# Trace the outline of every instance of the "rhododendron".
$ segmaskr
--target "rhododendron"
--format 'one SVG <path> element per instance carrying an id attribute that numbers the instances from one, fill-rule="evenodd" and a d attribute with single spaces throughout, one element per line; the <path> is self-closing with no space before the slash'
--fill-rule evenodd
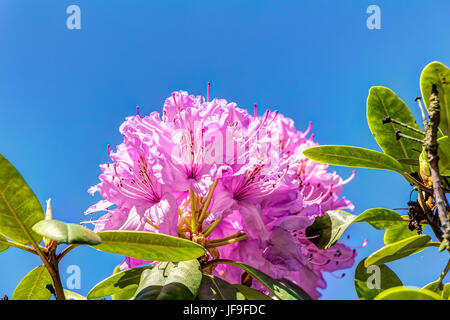
<path id="1" fill-rule="evenodd" d="M 83 225 L 56 220 L 49 198 L 45 215 L 39 200 L 14 166 L 0 153 L 0 252 L 15 248 L 27 251 L 39 257 L 42 263 L 27 274 L 15 289 L 12 299 L 73 299 L 90 300 L 111 296 L 113 300 L 251 300 L 272 298 L 276 300 L 302 300 L 320 297 L 320 289 L 326 288 L 325 273 L 340 279 L 345 274 L 336 272 L 350 267 L 355 263 L 356 248 L 339 241 L 351 224 L 365 222 L 378 230 L 385 230 L 383 247 L 359 261 L 354 273 L 354 286 L 359 299 L 368 300 L 398 299 L 437 300 L 448 299 L 448 284 L 443 282 L 450 269 L 449 260 L 438 278 L 422 288 L 409 288 L 386 264 L 435 247 L 442 253 L 450 250 L 450 227 L 448 212 L 450 141 L 445 101 L 450 99 L 443 83 L 435 81 L 445 76 L 450 79 L 450 68 L 433 61 L 421 73 L 421 88 L 426 108 L 422 106 L 421 98 L 416 98 L 425 129 L 421 129 L 404 102 L 386 87 L 371 87 L 367 101 L 367 116 L 369 127 L 383 152 L 350 146 L 318 145 L 310 133 L 312 124 L 303 132 L 297 131 L 293 121 L 276 112 L 259 112 L 256 104 L 252 113 L 222 99 L 209 100 L 209 85 L 206 99 L 183 91 L 174 92 L 165 102 L 161 112 L 142 117 L 139 109 L 119 127 L 124 141 L 114 148 L 106 147 L 111 161 L 101 166 L 100 182 L 87 191 L 92 195 L 99 193 L 102 199 L 88 208 L 84 214 L 104 213 L 80 224 L 94 223 L 94 231 Z M 353 204 L 342 196 L 344 185 L 354 178 L 355 173 L 345 180 L 329 170 L 328 165 L 389 170 L 401 175 L 412 188 L 405 217 L 392 209 L 373 208 L 356 215 L 344 210 L 353 210 Z M 83 245 L 126 257 L 113 274 L 92 287 L 85 297 L 64 288 L 60 273 L 60 262 L 70 251 Z M 182 314 L 199 314 L 188 311 Z"/>
<path id="2" fill-rule="evenodd" d="M 119 129 L 125 139 L 114 151 L 107 147 L 112 162 L 101 165 L 100 183 L 88 190 L 91 195 L 98 191 L 104 199 L 89 208 L 85 214 L 106 210 L 106 214 L 93 222 L 96 231 L 111 230 L 137 230 L 168 234 L 189 239 L 205 246 L 209 250 L 203 261 L 220 258 L 243 262 L 260 270 L 275 278 L 285 278 L 297 284 L 315 298 L 321 296 L 316 289 L 327 287 L 322 272 L 332 272 L 350 267 L 354 264 L 355 250 L 340 243 L 327 250 L 319 250 L 305 234 L 305 229 L 327 210 L 353 209 L 352 203 L 342 197 L 343 187 L 353 176 L 345 181 L 334 172 L 327 172 L 328 166 L 305 158 L 301 151 L 317 145 L 309 135 L 311 123 L 305 132 L 297 131 L 292 120 L 274 111 L 258 115 L 256 104 L 252 114 L 223 99 L 207 99 L 180 91 L 166 99 L 161 116 L 157 111 L 143 117 L 139 114 L 127 118 Z M 210 271 L 232 283 L 241 283 L 243 270 L 230 265 L 219 265 Z M 120 269 L 130 268 L 149 262 L 127 257 Z M 257 282 L 253 281 L 253 287 L 264 290 Z"/>

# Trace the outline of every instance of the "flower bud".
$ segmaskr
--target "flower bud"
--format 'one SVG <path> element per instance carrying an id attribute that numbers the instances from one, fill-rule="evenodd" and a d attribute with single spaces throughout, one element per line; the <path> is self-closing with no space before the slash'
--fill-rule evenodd
<path id="1" fill-rule="evenodd" d="M 47 199 L 49 200 L 46 200 L 47 207 L 46 208 L 45 220 L 52 220 L 53 218 L 52 213 L 51 202 L 51 198 Z M 50 244 L 52 240 L 45 237 L 43 237 L 43 240 L 45 247 L 49 247 Z"/>

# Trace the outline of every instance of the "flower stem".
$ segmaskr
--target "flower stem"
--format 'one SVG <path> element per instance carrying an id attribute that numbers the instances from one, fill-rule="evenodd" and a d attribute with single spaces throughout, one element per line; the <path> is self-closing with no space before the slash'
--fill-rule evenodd
<path id="1" fill-rule="evenodd" d="M 195 202 L 196 204 L 196 199 L 194 191 L 193 191 L 191 187 L 189 190 L 190 194 L 191 210 L 191 225 L 192 233 L 195 234 L 197 233 L 197 220 L 196 207 Z"/>
<path id="2" fill-rule="evenodd" d="M 213 243 L 221 242 L 232 239 L 236 238 L 242 235 L 242 231 L 238 231 L 238 232 L 230 236 L 218 239 L 212 239 L 208 241 L 208 242 L 212 244 Z"/>
<path id="3" fill-rule="evenodd" d="M 214 191 L 218 183 L 218 178 L 216 178 L 213 183 L 208 192 L 208 193 L 205 204 L 203 206 L 201 214 L 199 218 L 199 223 L 202 223 L 207 216 L 207 211 L 211 202 Z"/>
<path id="4" fill-rule="evenodd" d="M 220 242 L 208 243 L 206 244 L 206 248 L 210 248 L 222 246 L 230 244 L 244 240 L 245 240 L 249 237 L 246 235 L 245 235 L 232 239 Z"/>
<path id="5" fill-rule="evenodd" d="M 209 236 L 217 226 L 223 219 L 223 218 L 216 220 L 208 227 L 207 227 L 203 233 L 205 237 Z"/>

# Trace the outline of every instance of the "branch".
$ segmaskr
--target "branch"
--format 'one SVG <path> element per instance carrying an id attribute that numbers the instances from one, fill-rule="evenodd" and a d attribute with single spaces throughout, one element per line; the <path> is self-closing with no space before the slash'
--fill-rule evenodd
<path id="1" fill-rule="evenodd" d="M 441 285 L 443 281 L 448 272 L 449 272 L 450 268 L 450 258 L 444 270 L 440 276 L 438 280 Z"/>
<path id="2" fill-rule="evenodd" d="M 444 239 L 449 240 L 450 238 L 450 229 L 445 203 L 445 196 L 442 185 L 438 164 L 439 159 L 438 154 L 438 144 L 437 142 L 438 128 L 440 121 L 440 107 L 436 85 L 433 85 L 430 97 L 430 104 L 428 109 L 429 113 L 429 122 L 427 123 L 424 131 L 425 135 L 423 146 L 426 152 L 430 168 L 432 178 L 433 190 L 433 195 L 436 205 L 438 214 L 444 233 Z"/>

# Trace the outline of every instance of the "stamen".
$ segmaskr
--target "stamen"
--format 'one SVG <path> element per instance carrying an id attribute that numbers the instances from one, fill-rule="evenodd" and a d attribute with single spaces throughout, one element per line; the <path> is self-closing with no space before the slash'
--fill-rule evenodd
<path id="1" fill-rule="evenodd" d="M 345 273 L 343 273 L 339 276 L 335 275 L 334 273 L 330 272 L 330 275 L 337 279 L 341 279 L 345 277 Z"/>
<path id="2" fill-rule="evenodd" d="M 97 225 L 95 224 L 102 222 L 106 222 L 110 220 L 108 219 L 101 219 L 93 220 L 93 218 L 92 218 L 88 221 L 83 221 L 79 223 L 81 225 L 90 224 Z"/>
<path id="3" fill-rule="evenodd" d="M 353 180 L 356 174 L 356 170 L 353 170 L 351 176 L 342 182 L 342 184 L 346 184 Z"/>
<path id="4" fill-rule="evenodd" d="M 304 133 L 303 133 L 301 137 L 304 138 L 308 135 L 312 127 L 313 123 L 314 122 L 310 121 L 308 126 Z"/>
<path id="5" fill-rule="evenodd" d="M 207 102 L 209 102 L 210 91 L 210 87 L 211 83 L 209 81 L 207 84 Z"/>
<path id="6" fill-rule="evenodd" d="M 178 111 L 179 111 L 179 109 L 178 105 L 176 101 L 175 95 L 175 91 L 173 94 L 172 92 L 172 97 L 175 105 Z"/>
<path id="7" fill-rule="evenodd" d="M 265 124 L 267 120 L 268 116 L 270 112 L 269 110 L 266 110 L 264 117 L 261 123 L 258 127 L 247 139 L 242 145 L 241 148 L 245 146 L 245 145 L 251 141 L 251 140 L 259 131 Z"/>
<path id="8" fill-rule="evenodd" d="M 302 240 L 308 240 L 316 238 L 320 236 L 321 235 L 315 235 L 313 236 L 304 236 L 306 237 L 302 236 L 297 236 L 297 239 Z"/>
<path id="9" fill-rule="evenodd" d="M 257 118 L 257 105 L 258 104 L 254 103 L 254 118 Z"/>
<path id="10" fill-rule="evenodd" d="M 269 127 L 271 123 L 272 124 L 276 118 L 278 114 L 278 110 L 277 110 L 275 111 L 274 112 L 274 116 L 272 120 L 267 124 L 267 127 Z"/>
<path id="11" fill-rule="evenodd" d="M 324 266 L 330 263 L 331 261 L 329 258 L 325 263 L 321 263 L 313 261 L 313 260 L 312 256 L 309 261 L 312 264 L 318 266 Z"/>
<path id="12" fill-rule="evenodd" d="M 136 106 L 136 110 L 139 117 L 142 119 L 141 115 L 140 114 L 140 110 L 139 112 L 140 107 L 138 106 Z"/>
<path id="13" fill-rule="evenodd" d="M 365 248 L 363 247 L 367 246 L 368 242 L 368 240 L 366 237 L 363 242 L 360 246 L 349 246 L 349 248 L 356 249 Z"/>
<path id="14" fill-rule="evenodd" d="M 111 152 L 110 149 L 110 144 L 108 144 L 107 147 L 107 152 L 110 157 Z"/>
<path id="15" fill-rule="evenodd" d="M 333 185 L 332 183 L 326 193 L 321 192 L 319 196 L 315 199 L 313 200 L 306 200 L 305 203 L 310 204 L 311 204 L 318 201 L 322 200 L 328 196 L 328 194 L 329 196 L 333 187 Z"/>

